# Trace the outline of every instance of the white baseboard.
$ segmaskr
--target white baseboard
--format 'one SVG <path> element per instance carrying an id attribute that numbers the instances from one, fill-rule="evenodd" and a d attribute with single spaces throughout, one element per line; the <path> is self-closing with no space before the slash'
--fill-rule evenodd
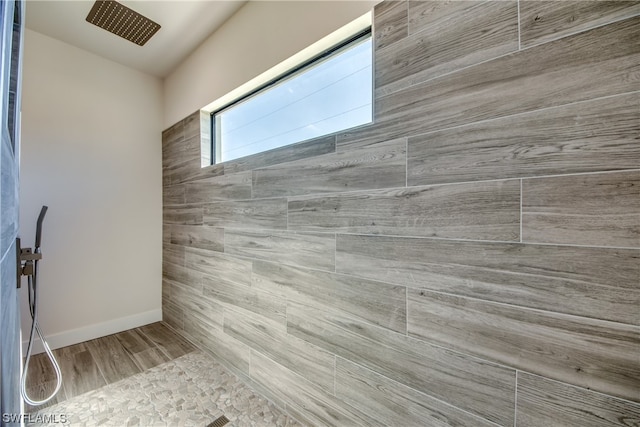
<path id="1" fill-rule="evenodd" d="M 157 309 L 133 315 L 115 319 L 105 322 L 89 325 L 79 328 L 61 332 L 47 336 L 45 332 L 45 338 L 52 350 L 112 334 L 142 326 L 162 320 L 162 309 Z M 32 354 L 36 354 L 44 352 L 44 348 L 37 334 L 33 344 Z M 23 356 L 26 355 L 30 330 L 22 331 L 22 337 L 27 339 L 22 341 Z"/>

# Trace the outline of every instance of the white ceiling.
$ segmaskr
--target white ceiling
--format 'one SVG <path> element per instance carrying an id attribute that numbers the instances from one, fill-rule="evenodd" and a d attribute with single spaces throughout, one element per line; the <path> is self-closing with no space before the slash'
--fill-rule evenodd
<path id="1" fill-rule="evenodd" d="M 247 1 L 231 0 L 120 0 L 122 4 L 151 19 L 161 25 L 160 30 L 143 46 L 139 46 L 87 22 L 86 17 L 94 3 L 94 0 L 27 0 L 25 26 L 30 29 L 138 70 L 160 77 L 165 77 L 190 53 L 240 8 L 244 5 Z"/>

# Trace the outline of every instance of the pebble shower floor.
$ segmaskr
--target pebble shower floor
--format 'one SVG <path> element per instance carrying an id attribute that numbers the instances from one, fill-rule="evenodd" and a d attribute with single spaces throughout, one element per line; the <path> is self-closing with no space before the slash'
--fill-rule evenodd
<path id="1" fill-rule="evenodd" d="M 206 427 L 223 415 L 231 421 L 224 425 L 233 427 L 252 426 L 294 427 L 300 424 L 250 389 L 236 377 L 199 349 L 183 356 L 135 375 L 64 401 L 31 414 L 30 426 L 119 426 L 191 426 Z"/>

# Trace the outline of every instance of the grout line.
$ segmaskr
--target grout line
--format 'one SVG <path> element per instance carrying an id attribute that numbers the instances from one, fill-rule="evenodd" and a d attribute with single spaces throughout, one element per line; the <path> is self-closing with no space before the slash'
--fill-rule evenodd
<path id="1" fill-rule="evenodd" d="M 376 88 L 374 93 L 375 95 L 375 99 L 378 100 L 418 86 L 459 72 L 485 63 L 493 61 L 518 53 L 518 50 L 514 50 L 491 58 L 485 59 L 479 62 L 467 65 L 454 70 L 415 82 L 406 86 L 402 86 L 396 89 L 395 88 L 387 91 L 384 90 L 384 86 L 381 88 Z M 392 82 L 387 85 L 393 84 Z"/>
<path id="2" fill-rule="evenodd" d="M 603 170 L 557 174 L 535 175 L 521 176 L 515 175 L 510 177 L 498 178 L 483 178 L 475 180 L 433 183 L 414 185 L 403 187 L 382 187 L 367 189 L 360 189 L 347 191 L 343 191 L 316 193 L 306 195 L 288 196 L 286 200 L 303 201 L 324 198 L 363 194 L 369 196 L 372 194 L 400 191 L 433 187 L 459 185 L 465 185 L 498 182 L 519 180 L 526 179 L 551 178 L 588 175 L 603 174 L 624 173 L 639 172 L 640 168 L 626 168 L 628 169 Z"/>
<path id="3" fill-rule="evenodd" d="M 625 168 L 627 169 L 608 170 L 604 170 L 581 172 L 576 172 L 564 174 L 555 174 L 534 176 L 530 176 L 520 177 L 520 179 L 530 179 L 553 178 L 558 178 L 575 176 L 594 175 L 612 174 L 619 173 L 621 174 L 628 173 L 640 172 L 640 168 Z"/>
<path id="4" fill-rule="evenodd" d="M 290 231 L 299 231 L 289 229 L 289 213 L 288 204 L 292 201 L 298 201 L 309 200 L 332 197 L 342 197 L 348 195 L 356 195 L 360 194 L 371 195 L 371 193 L 383 193 L 391 191 L 399 191 L 431 187 L 499 182 L 513 180 L 568 177 L 573 176 L 595 175 L 606 174 L 639 172 L 640 168 L 628 168 L 626 169 L 604 170 L 556 174 L 517 176 L 498 178 L 490 178 L 465 181 L 444 182 L 415 185 L 403 187 L 389 187 L 329 192 L 289 196 L 273 197 L 258 199 L 241 199 L 220 201 L 206 202 L 201 203 L 201 205 L 208 205 L 224 203 L 233 203 L 256 202 L 267 200 L 283 200 L 287 203 L 286 220 L 286 228 L 269 228 L 257 227 L 251 228 L 233 227 L 210 224 L 186 224 L 163 221 L 163 225 L 200 225 L 215 228 L 226 228 L 242 230 L 252 230 L 256 231 L 265 230 L 272 230 L 281 232 Z M 174 209 L 178 210 L 185 209 L 192 209 L 193 207 L 176 205 Z M 311 233 L 322 231 L 310 230 L 298 230 Z"/>
<path id="5" fill-rule="evenodd" d="M 428 26 L 418 31 L 412 32 L 410 24 L 411 22 L 410 16 L 411 16 L 409 4 L 409 1 L 403 1 L 407 6 L 407 26 L 407 35 L 385 46 L 376 49 L 376 53 L 386 50 L 391 50 L 390 47 L 394 47 L 395 44 L 404 41 L 413 37 L 422 36 L 431 29 Z M 473 10 L 482 7 L 482 0 L 465 9 L 465 13 Z"/>
<path id="6" fill-rule="evenodd" d="M 548 309 L 537 308 L 498 301 L 483 299 L 478 297 L 458 294 L 453 294 L 446 292 L 425 288 L 414 288 L 418 289 L 422 292 L 432 293 L 452 297 L 459 299 L 467 299 L 484 303 L 496 305 L 510 308 L 514 308 L 525 311 L 532 311 L 536 313 L 546 315 L 551 314 L 558 317 L 569 318 L 574 321 L 576 318 L 583 319 L 587 319 L 593 322 L 597 322 L 636 327 L 637 325 L 632 324 L 619 321 L 590 317 L 584 315 L 567 313 L 555 311 Z"/>
<path id="7" fill-rule="evenodd" d="M 408 175 L 409 171 L 408 166 L 408 160 L 409 156 L 408 147 L 408 142 L 409 138 L 405 136 L 405 188 L 408 188 Z"/>
<path id="8" fill-rule="evenodd" d="M 337 356 L 338 355 L 334 354 L 334 363 L 333 370 L 334 368 L 333 379 L 334 380 L 333 387 L 333 395 L 335 398 L 336 394 L 336 387 L 337 369 Z"/>
<path id="9" fill-rule="evenodd" d="M 581 391 L 589 393 L 593 393 L 608 398 L 630 403 L 636 406 L 639 402 L 613 395 L 589 388 L 565 382 L 549 377 L 544 376 L 539 374 L 527 371 L 520 370 L 521 373 L 525 373 L 528 375 L 537 377 L 543 379 L 544 381 L 548 381 L 564 386 L 566 386 L 577 389 Z"/>
<path id="10" fill-rule="evenodd" d="M 334 157 L 338 154 L 343 153 L 337 151 L 337 138 L 339 133 L 348 130 L 356 129 L 356 127 L 335 132 L 322 137 L 314 138 L 301 141 L 298 143 L 310 143 L 316 139 L 327 138 L 325 139 L 333 138 L 333 151 L 323 152 L 316 154 L 309 154 L 300 158 L 296 158 L 273 164 L 263 166 L 259 166 L 249 169 L 243 171 L 235 172 L 225 175 L 227 176 L 240 173 L 252 172 L 252 176 L 253 178 L 253 173 L 265 170 L 287 168 L 290 164 L 320 158 L 328 157 L 326 158 Z M 291 145 L 287 145 L 279 148 L 289 147 Z M 365 123 L 362 127 L 370 125 Z M 295 146 L 296 143 L 290 144 Z"/>
<path id="11" fill-rule="evenodd" d="M 215 228 L 222 228 L 229 231 L 230 233 L 237 232 L 249 232 L 261 234 L 273 234 L 296 235 L 326 235 L 334 234 L 336 231 L 318 231 L 296 230 L 294 229 L 290 230 L 270 228 L 266 227 L 262 228 L 256 228 L 230 227 L 212 227 Z M 178 225 L 182 225 L 180 224 L 164 224 L 169 226 Z M 200 248 L 194 247 L 189 248 L 199 249 Z M 179 244 L 171 244 L 177 246 Z M 208 248 L 203 250 L 209 250 Z"/>
<path id="12" fill-rule="evenodd" d="M 338 233 L 334 233 L 334 272 L 337 273 L 337 237 Z"/>
<path id="13" fill-rule="evenodd" d="M 520 4 L 520 0 L 518 0 L 517 3 L 517 15 L 518 35 L 518 51 L 522 51 L 521 38 L 521 25 L 522 27 L 521 19 Z"/>
<path id="14" fill-rule="evenodd" d="M 250 195 L 250 199 L 253 200 L 254 198 L 254 184 L 253 186 L 254 180 L 254 176 L 257 182 L 257 175 L 255 171 L 251 171 L 251 176 Z"/>
<path id="15" fill-rule="evenodd" d="M 404 286 L 405 290 L 405 336 L 409 336 L 408 330 L 409 320 L 409 313 L 408 304 L 409 290 L 407 286 Z"/>
<path id="16" fill-rule="evenodd" d="M 507 53 L 456 69 L 452 71 L 419 81 L 412 84 L 388 91 L 383 91 L 384 87 L 380 88 L 375 88 L 374 92 L 378 100 L 385 97 L 410 88 L 415 86 L 447 76 L 487 62 L 497 60 L 510 55 L 515 54 L 553 42 L 570 37 L 622 21 L 634 18 L 637 14 L 624 17 L 589 28 L 566 34 L 561 36 L 524 47 L 521 46 L 520 15 L 520 6 L 518 1 L 518 50 Z M 394 45 L 392 44 L 376 50 L 376 55 L 380 51 Z M 400 40 L 393 43 L 398 43 Z"/>
<path id="17" fill-rule="evenodd" d="M 520 179 L 520 207 L 519 205 L 520 211 L 520 231 L 519 242 L 522 243 L 523 241 L 523 179 Z"/>
<path id="18" fill-rule="evenodd" d="M 432 130 L 407 136 L 411 138 L 423 136 L 439 132 L 449 131 L 469 126 L 487 123 L 496 120 L 517 117 L 524 115 L 542 112 L 549 110 L 567 107 L 579 104 L 599 101 L 612 98 L 632 95 L 640 93 L 640 91 L 634 90 L 628 92 L 624 92 L 592 98 L 584 100 L 579 100 L 557 105 L 548 106 L 501 116 L 484 119 L 462 124 Z M 367 137 L 359 140 L 349 141 L 350 142 L 356 142 L 368 139 Z"/>
<path id="19" fill-rule="evenodd" d="M 565 244 L 538 242 L 525 242 L 521 243 L 517 241 L 495 240 L 486 240 L 470 239 L 452 238 L 427 236 L 405 235 L 381 234 L 372 234 L 343 231 L 336 234 L 351 236 L 369 237 L 378 238 L 411 239 L 431 240 L 449 242 L 470 243 L 481 243 L 490 245 L 492 244 L 531 245 L 544 246 L 567 247 L 602 249 L 636 250 L 638 249 L 638 247 L 611 246 L 601 246 L 570 244 Z"/>
<path id="20" fill-rule="evenodd" d="M 606 246 L 584 245 L 579 244 L 559 243 L 553 243 L 529 241 L 527 241 L 522 242 L 521 244 L 526 245 L 549 246 L 561 247 L 576 248 L 589 248 L 594 249 L 617 250 L 636 250 L 640 249 L 640 247 L 611 246 Z M 511 242 L 514 243 L 520 243 L 518 242 Z"/>
<path id="21" fill-rule="evenodd" d="M 285 320 L 284 325 L 282 325 L 284 328 L 284 332 L 288 337 L 289 333 L 288 330 L 289 326 L 288 315 L 288 309 L 290 305 L 289 298 L 285 296 L 284 301 L 284 308 Z M 267 292 L 270 294 L 275 296 L 275 293 Z M 262 290 L 266 293 L 267 291 Z"/>
<path id="22" fill-rule="evenodd" d="M 538 242 L 527 242 L 499 240 L 484 240 L 453 238 L 407 235 L 381 234 L 371 234 L 345 231 L 337 232 L 317 232 L 313 231 L 309 233 L 335 235 L 337 240 L 337 235 L 362 237 L 381 238 L 403 239 L 407 240 L 416 239 L 427 241 L 432 241 L 458 243 L 479 243 L 489 245 L 517 245 L 540 246 L 548 246 L 566 248 L 584 248 L 614 250 L 638 250 L 638 247 L 611 246 L 602 246 L 571 244 L 566 244 Z M 284 262 L 273 259 L 266 259 L 231 253 L 225 253 L 217 251 L 209 251 L 209 252 L 227 257 L 239 258 L 240 259 L 278 264 L 320 272 L 341 274 L 355 277 L 359 277 L 335 270 L 310 267 L 297 264 Z M 193 249 L 207 251 L 206 249 L 192 248 L 188 249 Z M 252 231 L 256 229 L 246 229 Z M 367 280 L 380 281 L 374 279 Z"/>
<path id="23" fill-rule="evenodd" d="M 105 375 L 104 375 L 103 371 L 97 362 L 97 360 L 91 348 L 92 347 L 90 343 L 95 340 L 94 338 L 94 340 L 90 340 L 85 342 L 86 347 L 87 345 L 87 350 L 91 356 L 94 365 L 100 374 L 106 385 L 110 384 L 107 380 Z"/>
<path id="24" fill-rule="evenodd" d="M 409 0 L 405 1 L 406 9 L 406 25 L 407 35 L 400 40 L 408 39 L 411 35 L 412 36 L 410 23 L 411 21 L 410 17 L 410 13 Z"/>
<path id="25" fill-rule="evenodd" d="M 391 339 L 396 339 L 400 337 L 409 342 L 414 341 L 430 347 L 465 357 L 466 358 L 474 360 L 512 371 L 515 371 L 514 367 L 507 364 L 488 357 L 475 355 L 458 349 L 454 347 L 447 347 L 437 342 L 422 338 L 418 338 L 410 335 L 406 335 L 400 332 L 386 328 L 386 327 L 363 320 L 351 315 L 347 315 L 348 318 L 353 320 L 356 324 L 360 323 L 364 324 L 368 327 L 373 329 L 382 331 L 387 334 L 390 334 L 394 337 Z M 318 345 L 304 338 L 299 337 L 297 338 L 318 348 Z M 357 331 L 355 335 L 361 335 Z M 344 360 L 348 360 L 343 357 Z"/>
<path id="26" fill-rule="evenodd" d="M 515 376 L 515 388 L 514 409 L 514 427 L 516 427 L 517 423 L 517 417 L 518 397 L 518 369 L 516 369 Z"/>
<path id="27" fill-rule="evenodd" d="M 407 388 L 423 396 L 427 397 L 445 405 L 467 414 L 473 417 L 484 421 L 493 425 L 498 426 L 496 422 L 487 419 L 483 416 L 453 404 L 440 398 L 421 390 L 408 385 L 394 378 L 392 378 L 373 369 L 345 358 L 341 357 L 345 361 L 354 365 L 361 369 L 372 373 L 375 375 L 382 377 L 386 380 Z"/>
<path id="28" fill-rule="evenodd" d="M 609 21 L 584 29 L 579 30 L 572 32 L 547 40 L 537 43 L 532 44 L 521 49 L 524 50 L 522 51 L 537 47 L 566 38 L 574 36 L 579 34 L 584 33 L 600 28 L 610 25 L 614 24 L 640 16 L 640 14 L 636 13 L 634 14 L 626 15 L 615 18 L 613 20 Z"/>
<path id="29" fill-rule="evenodd" d="M 297 196 L 285 195 L 279 196 L 274 196 L 254 198 L 239 198 L 219 199 L 215 199 L 192 203 L 185 203 L 185 206 L 188 206 L 193 209 L 204 208 L 208 207 L 209 205 L 225 203 L 248 202 L 256 202 L 268 200 L 286 200 L 290 197 L 295 197 Z M 210 225 L 208 224 L 202 224 L 205 225 Z"/>

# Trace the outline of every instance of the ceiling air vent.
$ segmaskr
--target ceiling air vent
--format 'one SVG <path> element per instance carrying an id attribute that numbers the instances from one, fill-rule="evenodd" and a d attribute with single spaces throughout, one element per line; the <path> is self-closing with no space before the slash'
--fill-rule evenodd
<path id="1" fill-rule="evenodd" d="M 141 46 L 142 46 L 160 29 L 160 25 L 116 1 L 110 0 L 97 0 L 90 11 L 86 19 L 89 22 L 114 34 Z"/>

